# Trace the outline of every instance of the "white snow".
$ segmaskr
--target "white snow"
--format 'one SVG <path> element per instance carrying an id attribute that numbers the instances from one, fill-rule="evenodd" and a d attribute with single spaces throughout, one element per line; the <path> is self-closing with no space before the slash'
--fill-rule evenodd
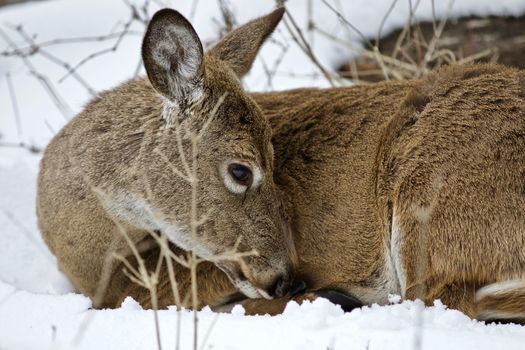
<path id="1" fill-rule="evenodd" d="M 417 336 L 422 335 L 422 349 L 512 349 L 522 349 L 525 341 L 525 327 L 514 325 L 487 325 L 471 320 L 458 311 L 450 310 L 437 301 L 433 307 L 426 308 L 418 301 L 380 307 L 376 306 L 366 307 L 346 313 L 323 298 L 300 306 L 294 302 L 289 303 L 283 314 L 278 316 L 245 316 L 242 307 L 236 307 L 231 314 L 217 314 L 206 308 L 199 313 L 200 345 L 208 349 L 396 349 L 411 349 Z M 88 298 L 77 294 L 55 295 L 33 294 L 0 282 L 0 317 L 2 324 L 0 331 L 0 349 L 156 349 L 156 341 L 153 310 L 144 310 L 130 298 L 126 299 L 120 309 L 95 311 L 89 310 L 90 302 Z M 192 315 L 190 311 L 178 311 L 171 309 L 158 312 L 163 349 L 175 349 L 177 318 L 181 317 L 180 345 L 182 349 L 191 349 L 193 338 Z M 423 319 L 422 326 L 418 327 L 420 315 Z"/>
<path id="2" fill-rule="evenodd" d="M 130 297 L 116 310 L 90 310 L 90 299 L 73 292 L 71 284 L 57 269 L 55 259 L 42 241 L 36 224 L 35 205 L 36 176 L 40 157 L 23 150 L 0 147 L 0 349 L 156 349 L 156 341 L 153 311 L 143 309 Z M 420 336 L 423 349 L 525 349 L 525 327 L 514 325 L 487 325 L 469 319 L 464 315 L 437 302 L 434 307 L 426 308 L 419 302 L 399 302 L 399 297 L 392 296 L 390 306 L 371 306 L 345 313 L 338 307 L 323 299 L 300 305 L 291 302 L 282 316 L 245 316 L 242 307 L 236 307 L 231 314 L 217 314 L 207 309 L 199 312 L 199 338 L 205 349 L 411 349 Z M 56 131 L 88 101 L 90 93 L 71 76 L 59 83 L 66 70 L 39 55 L 28 57 L 39 73 L 47 77 L 66 107 L 60 112 L 46 91 L 19 58 L 0 57 L 0 141 L 15 142 L 22 141 L 44 146 Z M 62 38 L 102 35 L 121 30 L 130 10 L 120 1 L 96 0 L 53 0 L 3 8 L 0 12 L 0 29 L 20 47 L 27 46 L 10 25 L 19 25 L 38 42 Z M 291 40 L 282 23 L 270 42 L 266 45 L 245 82 L 248 90 L 284 89 L 301 86 L 329 86 L 319 71 Z M 116 51 L 99 56 L 79 68 L 78 72 L 95 91 L 109 88 L 133 76 L 138 64 L 142 25 L 134 24 L 132 28 L 138 34 L 126 36 Z M 379 25 L 390 4 L 390 0 L 330 1 L 342 5 L 342 13 L 366 36 L 375 37 Z M 518 15 L 525 13 L 525 0 L 456 0 L 451 16 L 499 14 Z M 182 349 L 192 348 L 192 312 L 171 310 L 158 311 L 163 349 L 175 349 L 177 317 L 183 321 L 180 336 Z M 205 45 L 212 43 L 217 34 L 219 16 L 216 1 L 200 0 L 192 20 Z M 74 65 L 91 53 L 111 47 L 118 38 L 101 42 L 55 45 L 45 48 L 46 52 Z M 307 39 L 313 38 L 313 48 L 321 63 L 330 70 L 353 52 L 349 48 L 337 45 L 318 34 L 312 36 L 305 30 Z M 324 30 L 346 40 L 354 40 L 358 36 L 343 26 L 321 1 L 314 0 L 312 11 L 314 22 Z M 275 2 L 233 0 L 233 7 L 238 23 L 268 12 Z M 383 29 L 382 34 L 404 24 L 407 18 L 407 0 L 397 3 Z M 299 25 L 304 29 L 308 18 L 306 0 L 289 0 L 286 5 Z M 13 85 L 22 123 L 22 134 L 18 135 L 6 73 Z M 269 82 L 263 67 L 263 62 L 271 69 L 280 59 L 283 44 L 288 45 L 273 81 Z M 431 19 L 431 0 L 422 0 L 416 14 L 419 19 Z M 185 15 L 190 15 L 193 0 L 167 1 Z M 448 1 L 435 1 L 438 18 L 445 13 Z M 0 35 L 0 52 L 10 47 Z"/>

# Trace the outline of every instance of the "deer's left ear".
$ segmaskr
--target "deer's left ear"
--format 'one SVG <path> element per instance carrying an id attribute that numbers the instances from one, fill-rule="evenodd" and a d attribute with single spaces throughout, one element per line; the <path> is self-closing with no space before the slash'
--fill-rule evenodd
<path id="1" fill-rule="evenodd" d="M 169 9 L 164 9 L 157 12 L 150 21 L 142 45 L 142 55 L 144 64 L 149 80 L 157 92 L 177 104 L 184 104 L 200 90 L 204 72 L 202 44 L 192 25 L 177 11 Z"/>
<path id="2" fill-rule="evenodd" d="M 239 78 L 245 75 L 250 69 L 260 48 L 268 36 L 271 34 L 282 18 L 285 11 L 284 6 L 275 10 L 269 14 L 251 21 L 227 34 L 221 41 L 208 52 L 209 55 L 212 55 L 226 62 L 233 70 Z"/>

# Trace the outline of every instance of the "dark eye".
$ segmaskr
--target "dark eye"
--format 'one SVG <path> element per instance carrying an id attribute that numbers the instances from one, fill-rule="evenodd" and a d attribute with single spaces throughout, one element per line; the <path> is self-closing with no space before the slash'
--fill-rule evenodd
<path id="1" fill-rule="evenodd" d="M 232 178 L 239 184 L 247 187 L 251 187 L 253 180 L 253 176 L 252 172 L 248 167 L 241 164 L 233 163 L 228 166 L 228 171 Z"/>

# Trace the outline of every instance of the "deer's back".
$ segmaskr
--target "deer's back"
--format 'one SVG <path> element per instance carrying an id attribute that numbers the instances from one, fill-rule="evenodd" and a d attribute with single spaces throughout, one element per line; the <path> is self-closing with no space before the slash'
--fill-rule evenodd
<path id="1" fill-rule="evenodd" d="M 257 101 L 269 116 L 275 133 L 273 139 L 276 163 L 276 179 L 286 193 L 293 217 L 294 232 L 298 251 L 305 274 L 312 277 L 314 285 L 344 289 L 354 292 L 361 286 L 400 292 L 392 281 L 395 269 L 388 260 L 393 216 L 403 216 L 408 241 L 421 242 L 420 231 L 414 226 L 426 221 L 431 227 L 428 245 L 435 275 L 489 281 L 516 273 L 525 267 L 525 163 L 524 74 L 516 70 L 495 65 L 474 65 L 445 68 L 418 82 L 388 82 L 367 86 L 322 90 L 300 90 L 256 96 Z M 480 264 L 480 261 L 493 261 L 493 264 Z"/>

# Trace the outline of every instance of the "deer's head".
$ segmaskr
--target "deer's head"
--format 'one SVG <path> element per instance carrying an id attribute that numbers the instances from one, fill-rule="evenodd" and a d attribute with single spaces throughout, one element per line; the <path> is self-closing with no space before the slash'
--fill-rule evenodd
<path id="1" fill-rule="evenodd" d="M 214 261 L 243 293 L 252 298 L 261 297 L 271 298 L 286 293 L 289 284 L 290 258 L 293 254 L 293 245 L 278 190 L 273 179 L 273 152 L 270 126 L 255 103 L 243 90 L 240 80 L 249 70 L 261 45 L 278 23 L 285 11 L 281 8 L 265 16 L 252 21 L 231 32 L 205 55 L 200 40 L 190 23 L 177 11 L 166 9 L 157 12 L 151 20 L 143 41 L 142 54 L 149 81 L 158 94 L 163 107 L 162 117 L 165 125 L 157 132 L 155 151 L 150 155 L 146 173 L 151 192 L 151 204 L 161 217 L 159 226 L 173 243 L 188 251 L 193 251 L 200 257 Z M 254 254 L 235 260 L 223 255 L 236 247 L 241 253 L 254 250 Z"/>

